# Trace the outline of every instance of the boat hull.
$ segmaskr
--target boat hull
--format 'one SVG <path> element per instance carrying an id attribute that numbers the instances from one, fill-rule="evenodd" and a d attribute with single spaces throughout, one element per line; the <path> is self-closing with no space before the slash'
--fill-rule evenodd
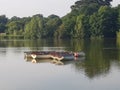
<path id="1" fill-rule="evenodd" d="M 63 60 L 73 60 L 77 57 L 80 56 L 84 56 L 83 53 L 79 54 L 81 53 L 78 54 L 77 52 L 76 56 L 74 53 L 68 52 L 62 52 L 48 51 L 50 52 L 44 51 L 45 52 L 42 51 L 40 52 L 25 52 L 25 56 L 26 58 L 30 58 L 37 59 L 37 58 L 42 59 L 51 59 L 60 60 L 58 61 Z"/>

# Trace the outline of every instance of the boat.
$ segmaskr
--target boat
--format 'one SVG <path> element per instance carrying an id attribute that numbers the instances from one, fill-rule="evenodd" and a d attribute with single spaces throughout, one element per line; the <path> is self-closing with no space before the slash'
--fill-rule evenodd
<path id="1" fill-rule="evenodd" d="M 25 53 L 25 57 L 29 58 L 33 58 L 33 59 L 37 58 L 44 59 L 51 59 L 51 57 L 50 52 L 46 51 L 29 51 L 27 52 L 23 52 Z"/>
<path id="2" fill-rule="evenodd" d="M 27 52 L 23 52 L 25 53 L 25 57 L 27 58 L 31 58 L 35 59 L 39 58 L 40 59 L 51 59 L 60 61 L 63 60 L 72 60 L 76 58 L 77 57 L 85 56 L 86 55 L 82 52 L 75 52 L 61 51 L 31 51 Z"/>

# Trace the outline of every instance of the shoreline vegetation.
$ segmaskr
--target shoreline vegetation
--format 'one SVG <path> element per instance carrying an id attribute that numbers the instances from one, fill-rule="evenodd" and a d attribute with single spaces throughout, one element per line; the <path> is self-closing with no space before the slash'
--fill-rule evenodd
<path id="1" fill-rule="evenodd" d="M 24 39 L 24 36 L 22 35 L 0 35 L 0 39 Z"/>
<path id="2" fill-rule="evenodd" d="M 31 17 L 25 17 L 21 18 L 16 16 L 14 16 L 10 19 L 7 18 L 6 15 L 0 15 L 0 39 L 32 39 L 51 38 L 61 39 L 72 38 L 77 38 L 81 39 L 88 38 L 120 38 L 120 5 L 119 5 L 116 7 L 112 7 L 111 4 L 112 0 L 77 0 L 74 5 L 71 6 L 71 12 L 70 12 L 66 15 L 60 18 L 59 16 L 53 14 L 47 17 L 45 17 L 41 14 L 37 14 Z"/>

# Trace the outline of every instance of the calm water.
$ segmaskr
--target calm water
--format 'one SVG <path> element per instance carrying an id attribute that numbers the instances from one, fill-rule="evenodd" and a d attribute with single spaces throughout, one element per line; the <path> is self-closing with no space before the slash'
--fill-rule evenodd
<path id="1" fill-rule="evenodd" d="M 8 41 L 6 40 L 0 41 L 0 90 L 120 90 L 120 40 L 112 39 L 106 39 L 102 40 L 39 40 L 35 41 L 25 40 L 14 40 Z M 38 60 L 37 63 L 32 63 L 32 60 L 28 60 L 24 58 L 24 52 L 26 51 L 30 51 L 33 50 L 57 50 L 78 51 L 82 51 L 86 54 L 85 58 L 80 58 L 77 60 L 62 62 L 65 64 L 63 65 L 58 65 L 52 64 L 50 60 Z"/>

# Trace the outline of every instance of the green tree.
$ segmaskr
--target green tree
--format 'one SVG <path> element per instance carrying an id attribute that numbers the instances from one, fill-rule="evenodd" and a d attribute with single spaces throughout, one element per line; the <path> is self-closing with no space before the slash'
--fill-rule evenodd
<path id="1" fill-rule="evenodd" d="M 65 28 L 64 24 L 61 24 L 55 32 L 54 35 L 54 37 L 60 39 L 60 38 L 64 38 L 65 34 L 66 36 Z"/>
<path id="2" fill-rule="evenodd" d="M 43 37 L 54 37 L 54 34 L 55 32 L 61 24 L 62 22 L 60 18 L 58 16 L 54 15 L 50 15 L 50 17 L 49 15 L 45 24 L 45 28 L 43 33 Z"/>
<path id="3" fill-rule="evenodd" d="M 20 21 L 22 19 L 20 17 L 14 16 L 9 20 L 9 22 L 16 21 Z"/>
<path id="4" fill-rule="evenodd" d="M 74 35 L 73 37 L 80 38 L 88 38 L 90 36 L 89 27 L 89 21 L 88 16 L 82 15 L 82 14 L 77 17 L 75 26 Z"/>
<path id="5" fill-rule="evenodd" d="M 59 37 L 60 38 L 72 38 L 73 36 L 73 32 L 76 21 L 76 16 L 73 15 L 75 14 L 70 14 L 72 13 L 68 14 L 62 18 L 62 23 L 55 32 L 54 36 L 57 38 Z"/>
<path id="6" fill-rule="evenodd" d="M 80 38 L 84 38 L 84 30 L 83 23 L 84 15 L 79 15 L 77 18 L 75 28 L 75 32 L 73 33 L 75 33 L 74 37 Z"/>
<path id="7" fill-rule="evenodd" d="M 42 33 L 44 28 L 44 23 L 43 16 L 38 14 L 39 15 L 34 15 L 31 20 L 27 25 L 26 23 L 24 37 L 26 38 L 33 39 L 37 39 L 42 37 Z"/>
<path id="8" fill-rule="evenodd" d="M 8 22 L 8 18 L 4 15 L 1 15 L 0 18 L 0 33 L 5 33 L 6 27 L 6 23 Z"/>
<path id="9" fill-rule="evenodd" d="M 60 17 L 55 15 L 51 15 L 46 18 L 39 14 L 37 14 L 31 17 L 26 17 L 20 18 L 16 16 L 14 16 L 10 19 L 7 19 L 5 15 L 1 15 L 0 18 L 0 33 L 6 33 L 9 35 L 24 35 L 25 38 L 35 39 L 42 38 L 48 38 L 52 37 L 53 39 L 54 35 L 56 38 L 80 38 L 99 37 L 115 37 L 117 31 L 120 31 L 120 4 L 119 6 L 114 8 L 112 7 L 111 6 L 111 1 L 113 0 L 77 0 L 74 5 L 71 6 L 71 12 L 61 18 Z"/>
<path id="10" fill-rule="evenodd" d="M 102 37 L 103 35 L 102 31 L 102 27 L 100 17 L 98 14 L 99 13 L 94 13 L 94 14 L 90 16 L 90 21 L 89 19 L 90 25 L 90 33 L 91 37 Z"/>
<path id="11" fill-rule="evenodd" d="M 106 6 L 102 6 L 99 10 L 98 13 L 100 17 L 100 23 L 101 29 L 103 33 L 104 37 L 115 37 L 116 36 L 117 26 L 117 14 L 116 10 L 115 10 L 110 7 Z"/>
<path id="12" fill-rule="evenodd" d="M 120 4 L 118 7 L 118 28 L 120 32 Z"/>
<path id="13" fill-rule="evenodd" d="M 12 21 L 7 23 L 7 28 L 6 33 L 10 35 L 21 35 L 23 33 L 20 33 L 22 29 L 22 23 L 18 21 Z"/>
<path id="14" fill-rule="evenodd" d="M 89 15 L 90 15 L 97 11 L 100 7 L 101 6 L 107 6 L 105 5 L 110 6 L 111 4 L 109 3 L 113 0 L 78 0 L 80 1 L 76 1 L 74 6 L 73 4 L 71 7 L 71 8 L 73 12 L 78 12 L 82 14 Z"/>
<path id="15" fill-rule="evenodd" d="M 27 23 L 32 19 L 29 17 L 20 18 L 16 16 L 13 16 L 12 18 L 8 20 L 8 22 L 6 26 L 7 26 L 6 33 L 10 35 L 23 35 L 24 31 L 24 28 Z"/>
<path id="16" fill-rule="evenodd" d="M 99 10 L 97 10 L 99 11 L 90 16 L 90 23 L 91 29 L 90 27 L 91 37 L 115 37 L 116 36 L 117 24 L 117 12 L 115 10 L 108 6 L 101 6 Z"/>

